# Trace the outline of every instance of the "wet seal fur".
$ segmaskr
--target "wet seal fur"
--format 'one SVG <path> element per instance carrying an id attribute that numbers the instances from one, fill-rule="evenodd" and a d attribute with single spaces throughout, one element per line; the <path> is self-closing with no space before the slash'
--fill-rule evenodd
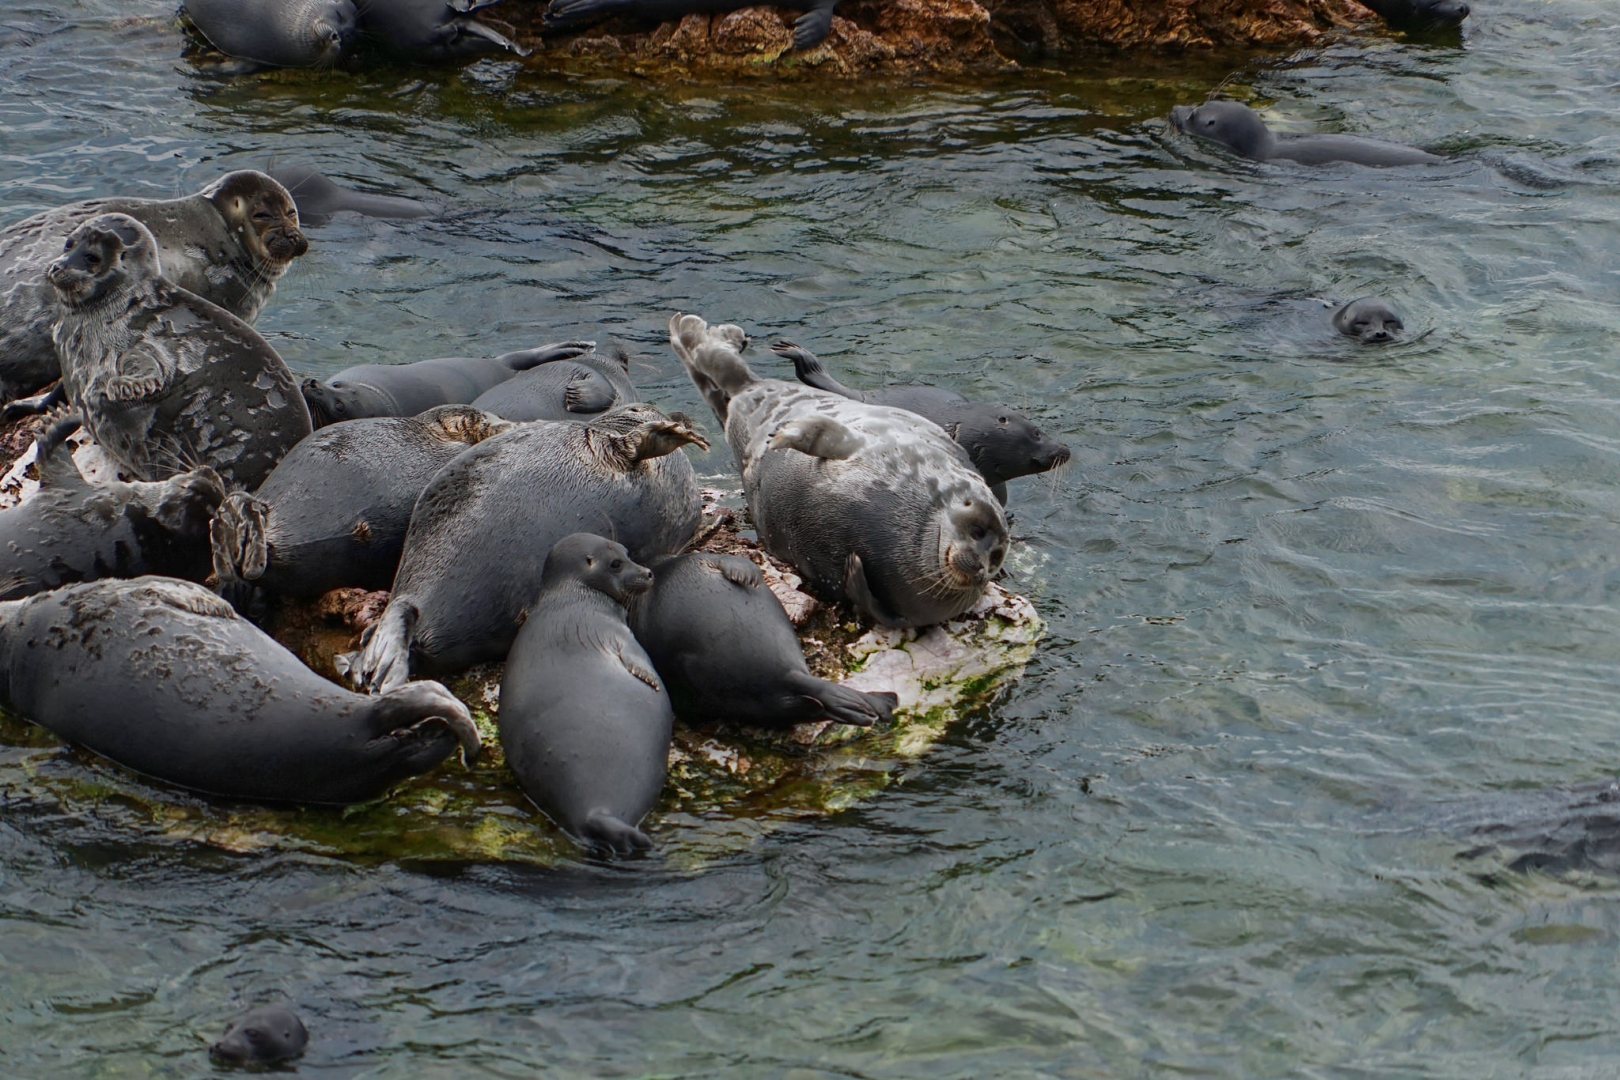
<path id="1" fill-rule="evenodd" d="M 1342 134 L 1275 134 L 1256 113 L 1240 102 L 1216 100 L 1197 106 L 1175 106 L 1170 113 L 1171 124 L 1181 132 L 1223 145 L 1236 154 L 1254 161 L 1292 161 L 1300 164 L 1315 165 L 1344 162 L 1374 167 L 1386 167 L 1440 163 L 1446 159 L 1409 146 Z"/>
<path id="2" fill-rule="evenodd" d="M 216 49 L 237 61 L 231 72 L 244 73 L 262 67 L 330 67 L 337 62 L 358 28 L 358 15 L 352 0 L 184 0 L 182 10 L 199 32 Z"/>
<path id="3" fill-rule="evenodd" d="M 1472 11 L 1466 0 L 1359 0 L 1363 5 L 1376 13 L 1392 28 L 1415 31 L 1453 29 L 1459 26 Z"/>
<path id="4" fill-rule="evenodd" d="M 522 58 L 531 52 L 510 39 L 511 27 L 502 24 L 506 33 L 475 17 L 475 13 L 493 6 L 500 0 L 357 0 L 362 30 L 381 38 L 393 50 L 430 59 L 448 59 L 490 51 L 508 51 Z"/>
<path id="5" fill-rule="evenodd" d="M 750 0 L 551 0 L 544 14 L 546 28 L 552 30 L 570 30 L 598 20 L 614 16 L 624 16 L 656 23 L 678 22 L 688 14 L 728 12 L 751 6 Z M 832 19 L 839 0 L 798 0 L 777 5 L 805 12 L 794 23 L 792 46 L 795 50 L 809 50 L 821 44 L 831 30 Z"/>
<path id="6" fill-rule="evenodd" d="M 471 404 L 488 390 L 537 365 L 575 358 L 595 348 L 594 341 L 567 341 L 511 352 L 490 358 L 454 357 L 433 359 L 398 365 L 361 365 L 348 368 L 326 380 L 304 379 L 300 389 L 317 425 L 368 417 L 411 416 L 444 404 Z"/>
<path id="7" fill-rule="evenodd" d="M 360 192 L 341 187 L 311 166 L 272 166 L 265 171 L 285 187 L 296 202 L 301 222 L 306 226 L 326 224 L 335 213 L 348 212 L 385 219 L 414 219 L 433 215 L 434 207 L 410 198 Z"/>
<path id="8" fill-rule="evenodd" d="M 671 705 L 649 658 L 625 623 L 625 604 L 652 584 L 652 572 L 633 561 L 623 545 L 584 532 L 562 538 L 550 549 L 532 612 L 513 642 L 502 677 L 498 721 L 505 756 L 528 796 L 545 814 L 589 849 L 624 853 L 652 847 L 652 842 L 637 826 L 656 803 L 666 778 L 674 716 Z"/>
<path id="9" fill-rule="evenodd" d="M 395 575 L 413 508 L 424 487 L 443 466 L 466 449 L 515 426 L 464 404 L 435 408 L 415 417 L 385 417 L 348 421 L 319 429 L 292 449 L 254 494 L 236 493 L 227 498 L 212 526 L 213 568 L 221 587 L 237 580 L 252 582 L 274 593 L 313 599 L 338 586 L 386 590 Z"/>
<path id="10" fill-rule="evenodd" d="M 711 326 L 695 315 L 676 315 L 669 324 L 672 347 L 723 426 L 740 471 L 750 512 L 763 549 L 794 566 L 814 592 L 849 603 L 881 624 L 898 627 L 926 626 L 951 618 L 972 607 L 1006 557 L 1009 535 L 1001 506 L 964 451 L 935 424 L 908 410 L 868 404 L 795 383 L 756 377 L 737 350 L 743 332 L 733 325 Z"/>
<path id="11" fill-rule="evenodd" d="M 1007 481 L 1051 470 L 1067 463 L 1072 455 L 1069 447 L 1049 437 L 1019 412 L 1001 404 L 971 402 L 956 392 L 928 385 L 903 385 L 868 391 L 857 391 L 834 380 L 816 355 L 792 342 L 784 341 L 773 344 L 772 351 L 794 363 L 796 376 L 802 383 L 857 401 L 909 410 L 934 422 L 961 445 L 1003 506 L 1007 500 Z"/>
<path id="12" fill-rule="evenodd" d="M 355 694 L 329 682 L 203 587 L 157 576 L 79 584 L 0 605 L 0 702 L 5 708 L 138 773 L 204 794 L 255 801 L 312 804 L 348 804 L 375 798 L 399 781 L 433 768 L 460 745 L 468 761 L 479 752 L 479 737 L 465 706 L 438 683 L 416 682 L 377 698 Z"/>
<path id="13" fill-rule="evenodd" d="M 1382 344 L 1397 340 L 1404 328 L 1401 318 L 1386 301 L 1374 296 L 1355 300 L 1339 308 L 1332 314 L 1332 324 L 1339 333 L 1355 338 L 1364 344 Z"/>
<path id="14" fill-rule="evenodd" d="M 304 1052 L 309 1040 L 307 1030 L 299 1017 L 286 1006 L 270 1005 L 254 1008 L 231 1021 L 221 1039 L 210 1046 L 210 1055 L 218 1061 L 233 1065 L 267 1065 L 296 1058 Z"/>
<path id="15" fill-rule="evenodd" d="M 663 681 L 679 717 L 694 723 L 727 722 L 764 727 L 783 727 L 824 718 L 860 727 L 890 721 L 897 698 L 893 693 L 864 693 L 811 675 L 794 627 L 754 562 L 736 556 L 696 553 L 665 557 L 652 562 L 653 586 L 629 602 L 629 625 Z"/>
<path id="16" fill-rule="evenodd" d="M 473 402 L 474 406 L 513 421 L 548 420 L 584 420 L 639 400 L 639 394 L 628 377 L 629 357 L 621 352 L 607 357 L 591 352 L 572 357 L 561 358 L 537 364 L 488 390 Z"/>
<path id="17" fill-rule="evenodd" d="M 700 435 L 650 406 L 633 404 L 585 424 L 536 421 L 484 441 L 458 456 L 435 476 L 416 503 L 386 610 L 362 638 L 361 653 L 339 657 L 338 668 L 359 686 L 377 693 L 403 684 L 414 670 L 444 674 L 504 658 L 541 584 L 542 563 L 533 553 L 548 549 L 564 536 L 587 529 L 619 538 L 634 559 L 643 560 L 680 550 L 691 540 L 701 520 L 701 495 L 690 463 L 677 451 L 688 443 L 708 448 Z"/>
<path id="18" fill-rule="evenodd" d="M 291 447 L 312 430 L 308 412 L 291 371 L 267 342 L 248 323 L 163 278 L 152 233 L 128 215 L 105 213 L 80 226 L 68 237 L 67 251 L 45 271 L 63 306 L 52 336 L 63 367 L 63 389 L 97 443 L 135 479 L 158 480 L 205 464 L 213 467 L 230 487 L 256 488 Z"/>
<path id="19" fill-rule="evenodd" d="M 0 230 L 0 403 L 42 387 L 60 375 L 50 332 L 58 314 L 57 297 L 42 275 L 49 263 L 62 254 L 64 239 L 81 224 L 104 213 L 122 213 L 139 220 L 153 234 L 165 277 L 249 323 L 254 321 L 292 260 L 308 251 L 292 197 L 278 182 L 263 173 L 248 170 L 229 173 L 192 196 L 171 200 L 104 198 L 69 204 L 34 215 Z"/>

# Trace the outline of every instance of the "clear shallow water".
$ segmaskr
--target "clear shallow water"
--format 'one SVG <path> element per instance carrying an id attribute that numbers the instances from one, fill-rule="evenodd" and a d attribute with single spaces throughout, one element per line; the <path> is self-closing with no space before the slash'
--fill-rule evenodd
<path id="1" fill-rule="evenodd" d="M 968 86 L 681 86 L 545 79 L 505 64 L 215 82 L 188 67 L 163 2 L 9 6 L 0 20 L 43 36 L 0 44 L 0 219 L 93 193 L 185 193 L 225 169 L 283 158 L 451 206 L 439 222 L 340 221 L 322 230 L 259 324 L 297 370 L 481 352 L 583 335 L 625 343 L 651 400 L 707 416 L 663 341 L 668 312 L 683 308 L 805 343 L 856 386 L 915 376 L 1020 406 L 1072 443 L 1077 462 L 1061 480 L 1015 483 L 1016 587 L 1034 596 L 1052 632 L 1026 677 L 882 795 L 832 819 L 786 828 L 707 872 L 683 877 L 650 862 L 545 872 L 475 867 L 452 873 L 148 846 L 22 805 L 0 809 L 0 1063 L 24 1077 L 209 1076 L 201 1048 L 239 1004 L 285 995 L 300 1005 L 317 1039 L 299 1072 L 318 1077 L 617 1076 L 636 1077 L 1605 1076 L 1615 1060 L 1620 886 L 1613 878 L 1485 875 L 1462 827 L 1432 828 L 1459 804 L 1483 819 L 1543 785 L 1611 776 L 1620 761 L 1620 366 L 1614 358 L 1620 261 L 1620 25 L 1600 0 L 1481 4 L 1458 50 L 1369 36 L 1264 61 L 1132 61 Z M 1432 171 L 1247 166 L 1163 135 L 1169 105 L 1201 97 L 1235 67 L 1278 126 L 1373 133 L 1459 154 Z M 1371 352 L 1335 338 L 1312 297 L 1394 296 L 1411 331 L 1406 344 Z"/>

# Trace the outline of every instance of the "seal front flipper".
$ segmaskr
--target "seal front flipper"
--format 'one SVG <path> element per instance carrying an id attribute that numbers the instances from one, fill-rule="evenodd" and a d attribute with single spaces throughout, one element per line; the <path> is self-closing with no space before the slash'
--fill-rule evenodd
<path id="1" fill-rule="evenodd" d="M 807 385 L 855 400 L 864 400 L 864 394 L 851 389 L 832 378 L 816 355 L 790 341 L 783 340 L 771 346 L 773 352 L 793 362 L 797 378 Z"/>
<path id="2" fill-rule="evenodd" d="M 516 43 L 489 25 L 475 18 L 467 17 L 456 20 L 455 25 L 465 34 L 480 38 L 496 45 L 521 57 L 529 57 L 531 50 Z"/>
<path id="3" fill-rule="evenodd" d="M 544 24 L 547 28 L 560 29 L 594 18 L 603 18 L 620 13 L 633 6 L 629 0 L 551 0 L 543 15 Z"/>
<path id="4" fill-rule="evenodd" d="M 564 391 L 564 409 L 570 413 L 593 414 L 605 412 L 616 402 L 617 394 L 613 386 L 601 374 L 582 370 L 572 376 Z"/>
<path id="5" fill-rule="evenodd" d="M 390 601 L 379 621 L 363 633 L 359 654 L 345 654 L 334 659 L 339 671 L 365 692 L 376 694 L 385 693 L 407 683 L 410 677 L 412 644 L 419 611 L 415 604 L 405 601 Z"/>
<path id="6" fill-rule="evenodd" d="M 627 824 L 607 810 L 598 810 L 590 813 L 580 825 L 580 838 L 593 852 L 605 849 L 608 853 L 627 854 L 637 850 L 649 850 L 654 846 L 651 838 L 637 828 Z"/>
<path id="7" fill-rule="evenodd" d="M 714 555 L 702 556 L 704 562 L 717 571 L 728 581 L 746 589 L 758 588 L 765 584 L 763 573 L 757 564 L 748 559 L 736 556 Z"/>
<path id="8" fill-rule="evenodd" d="M 822 0 L 794 21 L 793 48 L 799 51 L 809 50 L 820 44 L 830 33 L 834 11 L 839 0 Z"/>
<path id="9" fill-rule="evenodd" d="M 843 586 L 846 599 L 860 612 L 869 616 L 880 624 L 887 626 L 904 626 L 905 622 L 891 613 L 876 598 L 870 588 L 860 556 L 852 551 L 846 560 Z"/>
<path id="10" fill-rule="evenodd" d="M 771 436 L 767 445 L 768 449 L 789 449 L 824 460 L 846 460 L 854 456 L 865 444 L 865 439 L 850 428 L 830 417 L 819 415 L 792 420 L 778 428 Z"/>
<path id="11" fill-rule="evenodd" d="M 622 642 L 615 640 L 604 644 L 604 649 L 614 656 L 631 676 L 650 687 L 656 693 L 663 693 L 663 688 L 656 673 L 634 656 L 626 655 Z"/>
<path id="12" fill-rule="evenodd" d="M 48 390 L 35 396 L 16 399 L 6 404 L 0 414 L 0 419 L 7 423 L 32 415 L 43 415 L 66 400 L 66 392 L 59 378 Z"/>

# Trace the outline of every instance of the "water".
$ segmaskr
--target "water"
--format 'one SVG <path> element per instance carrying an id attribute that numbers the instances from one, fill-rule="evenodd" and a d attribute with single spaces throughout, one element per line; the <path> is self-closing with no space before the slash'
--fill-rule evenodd
<path id="1" fill-rule="evenodd" d="M 215 82 L 188 66 L 163 0 L 23 0 L 0 18 L 44 36 L 0 45 L 0 216 L 105 192 L 177 195 L 230 168 L 286 159 L 452 207 L 439 222 L 340 221 L 322 230 L 259 324 L 297 370 L 498 350 L 583 335 L 626 343 L 651 400 L 706 415 L 663 340 L 676 308 L 799 340 L 854 386 L 916 376 L 1021 407 L 1076 449 L 1065 477 L 1015 482 L 1016 586 L 1035 598 L 1052 632 L 1026 676 L 887 791 L 839 816 L 787 827 L 701 874 L 677 874 L 654 862 L 537 871 L 475 866 L 449 871 L 147 845 L 23 806 L 0 812 L 0 1060 L 16 1077 L 209 1076 L 201 1046 L 239 1005 L 285 996 L 302 1008 L 316 1039 L 299 1072 L 312 1077 L 1559 1077 L 1611 1075 L 1620 991 L 1620 884 L 1603 874 L 1513 876 L 1461 858 L 1467 829 L 1430 827 L 1458 804 L 1483 817 L 1546 785 L 1604 778 L 1620 764 L 1620 380 L 1614 355 L 1620 263 L 1620 29 L 1603 0 L 1481 3 L 1458 48 L 1365 35 L 1289 56 L 1121 61 L 970 83 L 716 86 L 542 77 L 507 64 Z M 1458 154 L 1432 170 L 1301 169 L 1243 164 L 1164 135 L 1162 115 L 1233 73 L 1278 127 L 1370 133 Z M 1334 337 L 1317 303 L 1374 292 L 1395 298 L 1408 341 L 1373 352 Z"/>

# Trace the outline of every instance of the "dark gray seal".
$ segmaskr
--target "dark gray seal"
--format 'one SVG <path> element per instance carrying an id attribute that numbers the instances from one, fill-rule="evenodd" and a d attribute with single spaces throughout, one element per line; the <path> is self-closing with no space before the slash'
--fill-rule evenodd
<path id="1" fill-rule="evenodd" d="M 266 171 L 287 189 L 296 202 L 301 222 L 306 226 L 326 224 L 335 213 L 352 212 L 366 216 L 389 219 L 413 219 L 428 216 L 436 212 L 432 206 L 414 199 L 354 191 L 340 186 L 311 166 L 272 166 Z"/>
<path id="2" fill-rule="evenodd" d="M 479 750 L 478 734 L 464 705 L 436 682 L 415 682 L 379 697 L 358 696 L 329 682 L 203 587 L 162 577 L 86 582 L 0 605 L 0 706 L 139 773 L 200 793 L 255 801 L 346 805 L 378 797 L 395 783 L 434 767 L 460 745 L 469 761 Z"/>
<path id="3" fill-rule="evenodd" d="M 0 511 L 0 600 L 13 600 L 75 582 L 111 577 L 127 578 L 153 574 L 197 580 L 205 579 L 210 569 L 209 522 L 227 493 L 218 475 L 206 467 L 159 482 L 90 484 L 80 473 L 71 456 L 48 433 L 36 442 L 40 488 L 21 504 Z"/>
<path id="4" fill-rule="evenodd" d="M 1413 31 L 1456 29 L 1471 12 L 1470 5 L 1462 0 L 1359 0 L 1363 5 L 1377 13 L 1391 28 Z"/>
<path id="5" fill-rule="evenodd" d="M 861 727 L 892 719 L 896 695 L 863 693 L 811 675 L 791 622 L 755 564 L 741 557 L 695 552 L 653 560 L 654 586 L 629 602 L 629 625 L 664 683 L 678 716 L 691 723 L 725 722 L 764 727 L 783 727 L 824 718 Z"/>
<path id="6" fill-rule="evenodd" d="M 279 356 L 250 325 L 162 277 L 155 244 L 146 228 L 128 215 L 106 213 L 80 226 L 68 237 L 68 250 L 45 271 L 63 306 L 52 337 L 63 366 L 63 389 L 98 445 L 135 479 L 157 480 L 204 465 L 212 466 L 230 487 L 256 488 L 293 445 L 313 429 L 294 377 Z"/>
<path id="7" fill-rule="evenodd" d="M 735 349 L 742 332 L 733 326 L 711 327 L 695 315 L 677 315 L 670 323 L 671 345 L 724 427 L 739 468 L 751 516 L 763 549 L 794 565 L 814 592 L 843 601 L 886 626 L 926 626 L 955 617 L 973 606 L 1002 565 L 1009 543 L 1002 507 L 962 449 L 935 424 L 910 411 L 860 402 L 799 384 L 757 377 Z"/>
<path id="8" fill-rule="evenodd" d="M 474 406 L 513 421 L 548 420 L 584 420 L 639 400 L 639 395 L 628 375 L 628 355 L 621 353 L 606 357 L 594 352 L 537 364 L 486 391 L 473 402 Z"/>
<path id="9" fill-rule="evenodd" d="M 902 385 L 864 392 L 851 389 L 832 378 L 814 353 L 785 340 L 772 346 L 775 353 L 794 362 L 796 376 L 805 384 L 858 401 L 904 409 L 933 421 L 964 449 L 1003 506 L 1007 500 L 1006 482 L 1020 477 L 1045 472 L 1066 464 L 1072 457 L 1069 447 L 1047 436 L 1022 414 L 1002 404 L 971 402 L 956 392 L 928 385 Z"/>
<path id="10" fill-rule="evenodd" d="M 651 22 L 678 22 L 687 14 L 728 12 L 752 6 L 751 0 L 551 0 L 545 12 L 545 23 L 548 29 L 567 30 L 604 18 L 621 15 Z M 830 32 L 833 16 L 839 0 L 799 0 L 775 5 L 805 12 L 794 23 L 792 47 L 797 50 L 808 50 L 820 44 Z"/>
<path id="11" fill-rule="evenodd" d="M 344 658 L 340 668 L 358 685 L 375 692 L 401 685 L 413 670 L 448 673 L 505 656 L 539 587 L 542 565 L 536 556 L 565 535 L 589 529 L 618 538 L 637 560 L 678 551 L 691 540 L 701 519 L 701 497 L 691 465 L 678 450 L 687 444 L 708 445 L 697 433 L 648 405 L 636 404 L 586 423 L 535 421 L 489 439 L 459 455 L 433 478 L 416 503 L 387 608 L 363 637 L 360 654 Z"/>
<path id="12" fill-rule="evenodd" d="M 657 801 L 666 778 L 674 715 L 651 661 L 625 623 L 625 604 L 652 583 L 652 573 L 632 560 L 625 546 L 585 532 L 563 537 L 550 549 L 531 612 L 510 648 L 501 682 L 498 723 L 505 756 L 529 798 L 551 819 L 588 849 L 624 853 L 653 846 L 638 826 Z"/>
<path id="13" fill-rule="evenodd" d="M 50 331 L 58 315 L 57 298 L 42 273 L 62 252 L 65 239 L 79 225 L 103 213 L 126 213 L 150 229 L 157 244 L 159 261 L 168 280 L 252 323 L 293 259 L 308 251 L 291 195 L 269 175 L 249 170 L 229 173 L 194 195 L 174 200 L 104 198 L 69 204 L 19 221 L 0 231 L 0 403 L 43 386 L 60 375 Z"/>
<path id="14" fill-rule="evenodd" d="M 222 586 L 237 580 L 250 581 L 274 593 L 313 599 L 336 587 L 387 588 L 394 577 L 415 502 L 434 475 L 459 453 L 515 425 L 468 406 L 441 406 L 415 417 L 386 417 L 348 421 L 319 429 L 292 449 L 254 494 L 233 493 L 221 508 L 212 530 L 215 575 Z"/>
<path id="15" fill-rule="evenodd" d="M 489 51 L 507 51 L 519 56 L 529 56 L 529 50 L 517 44 L 495 27 L 475 17 L 475 13 L 495 5 L 500 0 L 358 0 L 361 27 L 393 50 L 426 59 L 447 59 Z"/>
<path id="16" fill-rule="evenodd" d="M 232 69 L 243 72 L 262 67 L 330 67 L 338 61 L 359 23 L 353 0 L 184 0 L 182 10 L 200 33 L 216 49 L 239 62 Z"/>
<path id="17" fill-rule="evenodd" d="M 394 365 L 361 365 L 346 369 L 326 380 L 305 379 L 300 388 L 317 425 L 368 417 L 414 415 L 444 404 L 471 404 L 490 389 L 537 365 L 578 357 L 594 348 L 594 342 L 570 341 L 510 352 L 491 358 L 451 357 Z"/>
<path id="18" fill-rule="evenodd" d="M 296 1058 L 303 1053 L 309 1041 L 307 1030 L 298 1015 L 284 1006 L 269 1005 L 256 1007 L 229 1022 L 222 1038 L 210 1046 L 210 1055 L 223 1063 L 234 1065 L 267 1065 Z"/>
<path id="19" fill-rule="evenodd" d="M 1355 338 L 1365 344 L 1381 344 L 1397 340 L 1404 327 L 1402 320 L 1388 303 L 1379 298 L 1369 297 L 1355 300 L 1336 310 L 1332 316 L 1332 324 L 1339 333 Z"/>
<path id="20" fill-rule="evenodd" d="M 1343 134 L 1274 134 L 1256 113 L 1241 103 L 1230 101 L 1210 101 L 1198 106 L 1175 106 L 1170 115 L 1172 124 L 1184 133 L 1221 144 L 1240 156 L 1257 161 L 1285 160 L 1308 165 L 1344 162 L 1376 167 L 1439 163 L 1446 159 L 1412 147 Z"/>

